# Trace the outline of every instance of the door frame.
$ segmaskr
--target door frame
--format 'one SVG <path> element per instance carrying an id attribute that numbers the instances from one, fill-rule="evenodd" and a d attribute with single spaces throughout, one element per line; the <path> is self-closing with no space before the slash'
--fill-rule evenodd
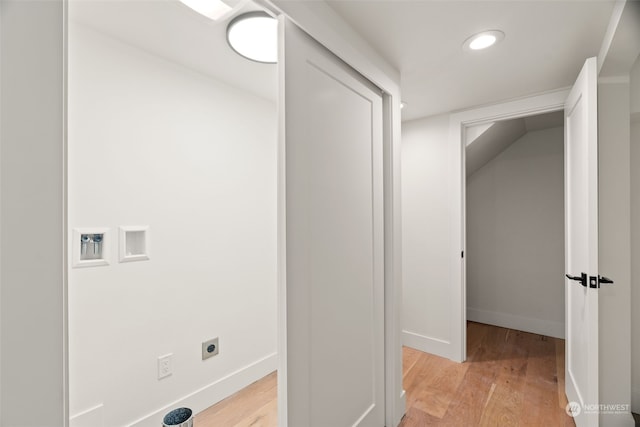
<path id="1" fill-rule="evenodd" d="M 406 397 L 402 385 L 402 344 L 401 325 L 402 295 L 401 291 L 402 267 L 400 164 L 401 148 L 400 75 L 324 2 L 294 2 L 287 0 L 254 0 L 280 19 L 288 19 L 381 90 L 383 101 L 383 177 L 384 221 L 384 289 L 385 395 L 385 427 L 397 427 L 405 413 Z M 286 401 L 279 396 L 286 396 L 286 317 L 286 263 L 285 230 L 283 226 L 286 222 L 284 207 L 284 171 L 278 168 L 278 242 L 278 349 L 279 359 L 278 404 L 280 413 L 286 413 Z M 279 146 L 278 161 L 282 163 L 284 154 L 283 118 L 279 116 Z M 279 419 L 279 427 L 286 427 L 286 420 Z"/>
<path id="2" fill-rule="evenodd" d="M 501 120 L 514 119 L 563 110 L 570 88 L 565 88 L 558 90 L 505 102 L 450 114 L 449 140 L 453 151 L 450 156 L 450 167 L 454 172 L 454 181 L 452 185 L 452 193 L 450 211 L 453 217 L 452 223 L 451 242 L 458 242 L 460 246 L 454 246 L 451 254 L 450 275 L 453 284 L 452 289 L 451 325 L 452 329 L 450 359 L 461 363 L 467 359 L 467 351 L 466 322 L 467 318 L 466 283 L 466 257 L 461 256 L 466 247 L 466 180 L 465 129 L 470 126 Z"/>
<path id="3" fill-rule="evenodd" d="M 342 19 L 324 2 L 293 2 L 285 0 L 256 0 L 277 15 L 285 15 L 318 41 L 383 91 L 384 137 L 384 175 L 385 293 L 385 418 L 387 426 L 396 426 L 404 414 L 405 408 L 404 392 L 402 388 L 402 349 L 400 329 L 401 293 L 400 136 L 400 75 Z M 63 40 L 51 40 L 55 47 L 52 52 L 49 45 L 44 46 L 48 58 L 53 58 L 51 52 L 61 55 L 46 64 L 49 68 L 42 72 L 49 76 L 61 72 L 63 76 L 51 88 L 60 91 L 53 94 L 54 102 L 40 107 L 48 114 L 60 114 L 63 118 L 60 123 L 62 135 L 55 133 L 60 144 L 55 148 L 60 155 L 53 164 L 61 164 L 60 188 L 61 198 L 54 200 L 47 199 L 47 204 L 41 206 L 40 213 L 65 211 L 67 193 L 66 182 L 66 105 L 67 91 L 66 56 L 67 10 L 68 0 L 55 0 L 56 10 L 38 17 L 42 22 L 38 31 L 34 31 L 34 37 L 49 36 L 45 31 L 59 32 Z M 68 321 L 66 272 L 68 267 L 65 257 L 67 241 L 66 221 L 62 221 L 54 229 L 61 237 L 60 248 L 54 253 L 61 255 L 56 269 L 49 267 L 52 277 L 56 277 L 57 283 L 43 282 L 34 287 L 37 293 L 38 288 L 55 286 L 62 296 L 49 304 L 47 312 L 60 320 L 51 325 L 52 336 L 58 336 L 60 328 L 63 332 L 52 351 L 58 357 L 51 360 L 53 364 L 59 359 L 63 362 L 54 370 L 49 363 L 44 365 L 45 377 L 57 376 L 62 393 L 41 412 L 49 411 L 55 417 L 61 416 L 63 426 L 68 425 L 68 347 L 66 326 Z M 15 367 L 27 376 L 21 379 L 28 381 L 38 381 L 44 370 L 28 370 L 23 366 Z M 41 52 L 37 48 L 32 54 L 36 55 Z M 61 278 L 58 268 L 63 269 Z M 50 143 L 48 139 L 39 144 Z"/>

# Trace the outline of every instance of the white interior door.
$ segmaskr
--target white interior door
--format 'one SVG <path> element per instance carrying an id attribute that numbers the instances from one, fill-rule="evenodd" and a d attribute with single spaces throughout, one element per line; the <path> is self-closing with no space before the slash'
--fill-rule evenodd
<path id="1" fill-rule="evenodd" d="M 593 406 L 598 404 L 598 285 L 598 167 L 597 116 L 597 73 L 596 58 L 590 58 L 585 63 L 565 103 L 565 259 L 567 276 L 565 289 L 566 317 L 566 393 L 574 414 L 577 427 L 598 426 L 598 415 Z"/>
<path id="2" fill-rule="evenodd" d="M 383 172 L 383 115 L 381 91 L 289 21 L 281 18 L 281 79 L 284 114 L 284 138 L 280 160 L 285 162 L 280 188 L 286 191 L 280 207 L 285 209 L 286 279 L 281 277 L 286 296 L 286 347 L 286 359 L 280 362 L 281 395 L 286 392 L 286 408 L 281 405 L 280 426 L 299 427 L 319 427 L 384 426 L 384 305 Z"/>

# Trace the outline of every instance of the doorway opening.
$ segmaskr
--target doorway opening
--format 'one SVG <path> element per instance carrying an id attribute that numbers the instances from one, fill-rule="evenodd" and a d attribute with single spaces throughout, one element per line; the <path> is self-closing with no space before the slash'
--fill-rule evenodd
<path id="1" fill-rule="evenodd" d="M 564 391 L 565 314 L 564 152 L 564 110 L 489 122 L 466 127 L 464 132 L 466 181 L 464 188 L 466 291 L 467 338 L 466 349 L 467 362 L 473 366 L 489 363 L 504 365 L 505 370 L 497 374 L 492 391 L 499 393 L 488 400 L 488 405 L 503 411 L 503 403 L 490 402 L 494 399 L 511 402 L 514 409 L 539 401 L 548 400 L 555 403 L 542 424 L 572 423 L 572 419 L 565 414 L 566 399 Z M 525 403 L 523 397 L 524 390 L 528 396 Z"/>
<path id="2" fill-rule="evenodd" d="M 69 51 L 69 210 L 70 248 L 80 257 L 69 273 L 70 425 L 147 425 L 163 423 L 165 414 L 185 406 L 200 415 L 207 407 L 248 386 L 252 391 L 266 380 L 282 401 L 271 400 L 262 424 L 281 419 L 297 425 L 320 424 L 391 424 L 399 421 L 404 399 L 399 383 L 400 353 L 397 300 L 399 293 L 399 216 L 390 214 L 399 210 L 399 144 L 392 124 L 400 109 L 396 83 L 365 62 L 363 73 L 374 74 L 381 84 L 374 84 L 287 19 L 282 18 L 287 62 L 287 109 L 276 107 L 277 82 L 284 83 L 284 73 L 269 63 L 250 62 L 232 52 L 224 39 L 224 27 L 196 15 L 179 0 L 164 2 L 78 2 L 70 6 Z M 260 6 L 242 2 L 241 13 Z M 332 119 L 339 125 L 329 126 L 315 118 Z M 238 419 L 237 425 L 253 424 L 256 419 Z M 343 394 L 331 392 L 337 383 Z M 324 27 L 315 30 L 323 39 Z M 235 422 L 214 420 L 215 425 Z"/>
<path id="3" fill-rule="evenodd" d="M 497 121 L 467 127 L 465 134 L 466 181 L 465 190 L 466 243 L 464 256 L 466 261 L 466 296 L 467 320 L 499 326 L 556 338 L 564 338 L 564 117 L 563 110 L 539 115 Z"/>
<path id="4" fill-rule="evenodd" d="M 554 279 L 559 288 L 560 302 L 558 323 L 552 331 L 521 332 L 527 326 L 511 323 L 497 323 L 495 317 L 513 319 L 516 315 L 474 318 L 466 315 L 467 295 L 472 292 L 467 271 L 467 282 L 454 306 L 461 311 L 461 357 L 446 358 L 407 349 L 408 358 L 405 362 L 405 388 L 407 392 L 408 416 L 417 425 L 441 422 L 454 425 L 509 424 L 530 423 L 542 425 L 571 425 L 571 419 L 565 411 L 566 401 L 564 390 L 564 341 L 548 335 L 564 332 L 564 178 L 564 155 L 563 108 L 567 93 L 559 92 L 497 106 L 491 106 L 452 115 L 450 119 L 451 138 L 460 136 L 458 156 L 453 156 L 460 170 L 462 194 L 452 199 L 462 214 L 460 223 L 460 242 L 466 253 L 457 252 L 452 264 L 457 274 L 466 277 L 463 261 L 470 262 L 472 250 L 489 251 L 495 257 L 496 249 L 486 249 L 497 240 L 481 243 L 477 249 L 469 241 L 469 231 L 461 227 L 473 219 L 465 218 L 465 163 L 473 167 L 475 174 L 485 173 L 489 178 L 479 183 L 482 190 L 494 184 L 500 174 L 510 173 L 507 184 L 512 185 L 524 180 L 532 185 L 527 188 L 510 190 L 505 199 L 528 214 L 531 210 L 538 215 L 525 225 L 530 228 L 534 222 L 546 222 L 543 214 L 552 216 L 556 226 L 551 238 L 555 238 L 559 253 L 556 263 L 558 277 Z M 504 192 L 494 189 L 479 202 L 491 202 L 492 206 L 481 206 L 485 213 L 496 205 L 499 193 L 505 198 Z M 488 146 L 481 150 L 482 140 L 476 140 L 475 153 L 466 156 L 466 136 L 477 139 L 483 135 Z M 491 232 L 507 220 L 500 218 L 500 222 L 494 219 L 480 232 Z M 533 238 L 502 231 L 503 240 L 513 237 L 527 241 Z M 548 194 L 555 195 L 555 209 L 542 202 Z M 535 260 L 537 252 L 531 255 L 532 248 L 530 243 L 519 250 Z M 506 292 L 497 292 L 488 302 L 500 301 Z M 488 136 L 508 135 L 503 142 Z M 516 275 L 509 283 L 515 286 L 520 276 Z M 552 163 L 555 174 L 550 174 L 547 163 Z M 504 215 L 506 208 L 499 205 L 498 214 Z M 520 213 L 511 217 L 512 222 L 524 214 Z M 536 201 L 532 207 L 528 205 L 529 199 Z M 539 140 L 541 146 L 531 145 Z M 538 173 L 545 171 L 541 180 Z M 500 254 L 499 263 L 506 255 Z M 477 321 L 467 323 L 468 318 Z M 452 348 L 458 343 L 451 341 Z"/>
<path id="5" fill-rule="evenodd" d="M 198 418 L 199 412 L 276 370 L 278 361 L 277 282 L 277 156 L 278 148 L 277 65 L 243 59 L 228 46 L 225 36 L 227 25 L 235 16 L 262 9 L 253 3 L 244 3 L 237 11 L 218 21 L 206 18 L 178 0 L 164 1 L 81 1 L 69 3 L 69 168 L 68 226 L 73 232 L 69 245 L 80 257 L 80 263 L 69 269 L 69 333 L 70 425 L 161 425 L 166 414 L 182 406 L 192 410 L 197 426 L 206 427 Z"/>
<path id="6" fill-rule="evenodd" d="M 467 326 L 467 316 L 460 316 L 463 320 L 466 344 L 468 336 L 468 347 L 458 361 L 455 351 L 448 352 L 445 344 L 452 348 L 458 343 L 440 341 L 440 351 L 415 347 L 433 354 L 421 353 L 416 350 L 405 348 L 405 389 L 407 393 L 407 416 L 418 426 L 439 423 L 461 425 L 496 424 L 497 414 L 509 414 L 507 424 L 529 423 L 531 414 L 540 412 L 539 407 L 548 405 L 552 398 L 555 411 L 550 411 L 547 418 L 537 420 L 534 424 L 557 425 L 566 416 L 563 385 L 558 383 L 564 373 L 563 343 L 543 331 L 544 337 L 538 334 L 519 332 L 523 327 L 515 325 L 505 328 L 473 322 Z M 566 93 L 556 92 L 500 105 L 491 106 L 408 124 L 406 143 L 408 147 L 428 146 L 431 151 L 443 146 L 442 158 L 456 147 L 463 149 L 451 157 L 458 167 L 463 166 L 464 142 L 448 145 L 441 142 L 464 136 L 469 126 L 485 125 L 483 131 L 488 131 L 492 123 L 514 119 L 511 127 L 520 127 L 520 133 L 509 142 L 514 142 L 527 134 L 525 120 L 529 120 L 529 130 L 533 132 L 554 132 L 545 127 L 556 127 L 556 180 L 550 183 L 559 193 L 559 208 L 557 214 L 560 253 L 559 258 L 559 290 L 562 298 L 564 290 L 564 258 L 563 207 L 564 203 L 563 156 L 564 145 L 563 110 Z M 555 113 L 553 126 L 535 125 L 545 118 L 532 117 L 538 113 Z M 413 164 L 427 170 L 438 169 L 433 165 L 425 163 L 416 150 L 406 157 L 420 159 Z M 462 274 L 461 251 L 454 247 L 453 269 Z M 423 175 L 408 173 L 405 182 L 425 182 Z M 466 298 L 452 301 L 456 309 L 467 307 Z M 464 198 L 453 195 L 452 199 L 460 212 Z M 561 306 L 559 325 L 555 330 L 563 330 L 564 310 Z M 486 158 L 486 162 L 507 148 L 503 145 Z M 448 188 L 434 177 L 438 191 Z M 520 405 L 523 395 L 532 397 L 528 403 Z M 440 245 L 434 238 L 431 246 L 442 252 Z M 547 153 L 537 153 L 538 160 L 545 160 Z M 409 211 L 414 215 L 425 214 L 416 208 Z M 545 384 L 544 390 L 536 390 L 538 381 Z M 450 131 L 448 140 L 443 130 L 448 124 Z M 465 169 L 460 169 L 460 177 L 466 180 Z M 535 401 L 546 404 L 528 406 Z M 454 221 L 454 228 L 464 223 Z M 540 164 L 527 165 L 543 168 Z M 460 247 L 470 250 L 468 244 Z M 459 241 L 464 242 L 464 232 Z M 423 153 L 435 153 L 425 149 Z M 513 167 L 511 159 L 507 166 Z M 484 132 L 476 132 L 476 137 Z"/>

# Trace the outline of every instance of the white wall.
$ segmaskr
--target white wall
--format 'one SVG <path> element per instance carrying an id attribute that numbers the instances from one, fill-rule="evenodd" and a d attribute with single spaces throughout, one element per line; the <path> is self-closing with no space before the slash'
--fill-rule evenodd
<path id="1" fill-rule="evenodd" d="M 452 221 L 448 209 L 451 204 L 449 187 L 452 177 L 448 167 L 450 154 L 449 139 L 449 114 L 403 123 L 402 134 L 402 219 L 403 241 L 403 336 L 404 344 L 424 351 L 447 356 L 448 347 L 452 334 L 451 325 L 442 319 L 449 319 L 449 311 L 452 304 L 450 254 L 452 248 L 451 233 Z"/>
<path id="2" fill-rule="evenodd" d="M 612 278 L 615 283 L 610 286 L 604 285 L 598 290 L 599 318 L 599 392 L 600 404 L 630 404 L 631 373 L 631 223 L 630 184 L 631 180 L 630 163 L 630 102 L 628 82 L 603 80 L 598 83 L 598 229 L 599 236 L 598 261 L 599 274 Z M 601 425 L 614 426 L 627 426 L 631 420 L 630 414 L 606 414 L 600 413 Z"/>
<path id="3" fill-rule="evenodd" d="M 467 319 L 471 320 L 556 337 L 564 337 L 564 166 L 563 161 L 564 141 L 563 126 L 526 133 L 467 179 L 466 195 L 467 243 Z"/>
<path id="4" fill-rule="evenodd" d="M 100 419 L 105 427 L 130 424 L 158 426 L 163 413 L 181 404 L 199 411 L 276 368 L 276 106 L 272 103 L 74 24 L 70 29 L 69 144 L 69 228 L 102 226 L 111 228 L 112 258 L 109 266 L 70 270 L 70 409 L 72 416 L 88 412 L 73 419 L 72 425 L 88 425 Z M 150 261 L 118 264 L 116 237 L 119 225 L 150 225 Z M 157 380 L 157 356 L 173 352 L 173 376 Z M 201 361 L 201 342 L 212 337 L 220 337 L 220 356 Z"/>
<path id="5" fill-rule="evenodd" d="M 65 300 L 64 205 L 65 186 L 64 133 L 64 3 L 58 0 L 45 1 L 0 1 L 0 51 L 1 81 L 0 152 L 2 179 L 0 191 L 1 216 L 0 231 L 0 287 L 1 315 L 0 344 L 1 374 L 0 425 L 28 427 L 45 426 L 64 426 L 66 382 L 65 378 L 66 324 Z"/>
<path id="6" fill-rule="evenodd" d="M 632 259 L 631 263 L 632 269 L 632 278 L 631 287 L 632 299 L 631 304 L 632 326 L 631 330 L 632 344 L 632 352 L 631 356 L 632 364 L 632 408 L 634 412 L 640 413 L 640 117 L 631 126 L 631 173 L 632 177 L 631 186 L 632 249 Z"/>
<path id="7" fill-rule="evenodd" d="M 630 72 L 630 103 L 631 113 L 634 114 L 640 113 L 640 56 L 634 64 Z"/>
<path id="8" fill-rule="evenodd" d="M 631 153 L 631 238 L 631 307 L 632 325 L 631 329 L 632 345 L 631 359 L 632 363 L 632 411 L 640 414 L 640 59 L 635 63 L 631 77 L 631 108 L 632 118 L 630 136 L 631 145 L 630 149 Z"/>

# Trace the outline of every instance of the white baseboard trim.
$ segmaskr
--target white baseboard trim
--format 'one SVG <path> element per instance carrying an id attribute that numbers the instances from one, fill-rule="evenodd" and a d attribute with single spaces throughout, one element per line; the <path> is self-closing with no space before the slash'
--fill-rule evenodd
<path id="1" fill-rule="evenodd" d="M 85 410 L 70 417 L 69 422 L 69 427 L 103 427 L 104 425 L 103 410 L 104 406 L 102 403 Z"/>
<path id="2" fill-rule="evenodd" d="M 451 343 L 441 339 L 430 337 L 404 330 L 402 333 L 403 339 L 403 345 L 409 347 L 428 353 L 451 359 Z"/>
<path id="3" fill-rule="evenodd" d="M 640 385 L 637 386 L 633 387 L 632 386 L 631 397 L 631 411 L 637 414 L 640 414 Z"/>
<path id="4" fill-rule="evenodd" d="M 396 410 L 397 419 L 395 420 L 393 425 L 396 426 L 400 425 L 401 422 L 406 413 L 406 392 L 403 388 L 402 390 L 397 403 L 397 408 L 402 408 L 401 410 L 397 411 Z"/>
<path id="5" fill-rule="evenodd" d="M 524 317 L 507 313 L 496 312 L 488 311 L 467 307 L 467 320 L 513 329 L 558 338 L 564 339 L 565 331 L 565 326 L 563 322 L 552 321 L 534 318 Z"/>
<path id="6" fill-rule="evenodd" d="M 149 414 L 144 416 L 128 425 L 128 427 L 157 427 L 162 425 L 164 415 L 171 410 L 180 407 L 189 407 L 196 414 L 269 374 L 277 369 L 277 354 L 273 353 L 212 383 L 201 388 Z"/>

